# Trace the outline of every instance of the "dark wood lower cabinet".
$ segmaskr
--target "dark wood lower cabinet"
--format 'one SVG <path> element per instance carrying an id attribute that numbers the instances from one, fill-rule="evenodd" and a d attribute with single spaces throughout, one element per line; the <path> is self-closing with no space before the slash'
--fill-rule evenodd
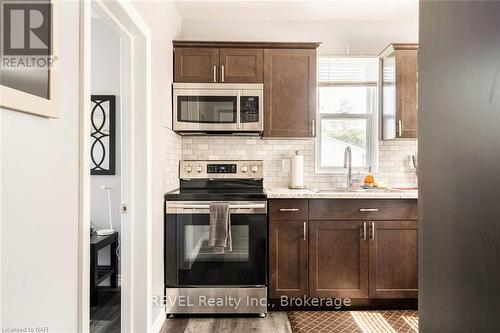
<path id="1" fill-rule="evenodd" d="M 282 296 L 295 297 L 303 297 L 307 295 L 308 256 L 307 239 L 307 221 L 281 221 L 271 220 L 269 232 L 269 264 L 270 270 L 269 277 L 270 289 L 269 293 L 271 298 L 278 298 Z"/>
<path id="2" fill-rule="evenodd" d="M 416 214 L 417 200 L 318 200 L 271 200 L 270 204 L 269 255 L 269 293 L 271 298 L 278 298 L 282 296 L 301 297 L 369 299 L 414 299 L 418 297 L 418 223 Z M 373 213 L 367 213 L 363 208 L 378 209 Z"/>
<path id="3" fill-rule="evenodd" d="M 355 221 L 310 221 L 309 239 L 310 257 L 309 284 L 309 297 L 316 297 L 368 298 L 368 240 L 365 235 L 363 222 Z"/>
<path id="4" fill-rule="evenodd" d="M 375 221 L 370 226 L 370 234 L 369 261 L 370 265 L 369 274 L 369 295 L 373 298 L 416 298 L 418 295 L 418 221 Z"/>

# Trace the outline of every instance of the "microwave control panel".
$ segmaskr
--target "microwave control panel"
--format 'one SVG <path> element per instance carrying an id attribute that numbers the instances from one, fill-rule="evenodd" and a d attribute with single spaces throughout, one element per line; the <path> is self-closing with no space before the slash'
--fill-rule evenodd
<path id="1" fill-rule="evenodd" d="M 246 123 L 259 122 L 259 96 L 240 96 L 240 102 L 241 122 Z"/>

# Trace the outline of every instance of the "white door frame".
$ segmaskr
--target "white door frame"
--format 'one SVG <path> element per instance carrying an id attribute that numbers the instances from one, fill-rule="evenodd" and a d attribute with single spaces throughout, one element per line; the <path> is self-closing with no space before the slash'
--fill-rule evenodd
<path id="1" fill-rule="evenodd" d="M 90 275 L 89 258 L 90 248 L 89 241 L 90 219 L 90 142 L 88 134 L 90 130 L 90 87 L 91 9 L 95 10 L 120 36 L 121 46 L 121 89 L 122 135 L 122 174 L 121 178 L 122 190 L 122 203 L 127 204 L 127 213 L 122 215 L 121 248 L 122 252 L 121 273 L 122 296 L 121 301 L 121 324 L 122 332 L 151 332 L 151 310 L 151 226 L 152 222 L 151 207 L 151 153 L 150 46 L 151 34 L 148 27 L 130 2 L 114 0 L 104 0 L 81 1 L 80 12 L 80 125 L 79 226 L 79 234 L 78 331 L 84 333 L 89 332 L 89 291 Z"/>

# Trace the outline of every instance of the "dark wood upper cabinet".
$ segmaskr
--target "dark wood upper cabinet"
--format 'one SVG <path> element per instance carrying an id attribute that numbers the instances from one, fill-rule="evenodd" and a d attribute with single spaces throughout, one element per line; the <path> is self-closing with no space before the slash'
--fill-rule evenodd
<path id="1" fill-rule="evenodd" d="M 382 87 L 381 91 L 382 107 L 382 136 L 384 140 L 399 138 L 416 138 L 418 133 L 418 51 L 419 47 L 418 44 L 391 44 L 380 54 L 382 69 Z"/>
<path id="2" fill-rule="evenodd" d="M 264 83 L 264 137 L 315 137 L 316 102 L 316 50 L 320 43 L 239 42 L 229 42 L 174 41 L 174 82 L 197 83 Z"/>
<path id="3" fill-rule="evenodd" d="M 185 41 L 178 40 L 173 41 L 174 53 L 174 82 L 207 83 L 264 83 L 264 49 L 281 50 L 286 50 L 290 49 L 315 51 L 321 43 L 298 43 L 276 42 L 245 42 L 223 41 Z"/>
<path id="4" fill-rule="evenodd" d="M 264 51 L 261 49 L 254 49 L 224 48 L 220 50 L 220 82 L 229 83 L 263 83 L 263 73 Z"/>
<path id="5" fill-rule="evenodd" d="M 264 54 L 264 136 L 269 137 L 315 137 L 316 98 L 316 49 L 265 49 Z"/>
<path id="6" fill-rule="evenodd" d="M 271 298 L 278 298 L 282 296 L 295 297 L 303 297 L 307 295 L 308 250 L 307 248 L 306 221 L 291 221 L 275 220 L 271 218 L 269 228 L 269 279 L 270 289 L 269 293 Z"/>
<path id="7" fill-rule="evenodd" d="M 370 225 L 370 244 L 369 293 L 371 298 L 417 298 L 418 294 L 418 221 L 377 221 Z"/>
<path id="8" fill-rule="evenodd" d="M 218 74 L 219 56 L 219 49 L 211 48 L 176 48 L 174 51 L 174 82 L 197 83 L 208 83 L 217 82 L 219 73 Z"/>
<path id="9" fill-rule="evenodd" d="M 310 263 L 309 280 L 309 297 L 321 297 L 364 298 L 368 297 L 368 241 L 364 234 L 363 222 L 355 221 L 309 221 L 309 242 Z"/>

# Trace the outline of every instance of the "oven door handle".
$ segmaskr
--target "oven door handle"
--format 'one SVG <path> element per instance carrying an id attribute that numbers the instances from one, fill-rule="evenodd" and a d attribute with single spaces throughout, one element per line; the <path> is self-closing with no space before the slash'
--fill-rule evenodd
<path id="1" fill-rule="evenodd" d="M 194 209 L 209 209 L 211 205 L 205 204 L 168 204 L 168 207 L 171 208 Z M 228 209 L 262 209 L 266 208 L 266 203 L 261 203 L 263 204 L 231 204 Z"/>

